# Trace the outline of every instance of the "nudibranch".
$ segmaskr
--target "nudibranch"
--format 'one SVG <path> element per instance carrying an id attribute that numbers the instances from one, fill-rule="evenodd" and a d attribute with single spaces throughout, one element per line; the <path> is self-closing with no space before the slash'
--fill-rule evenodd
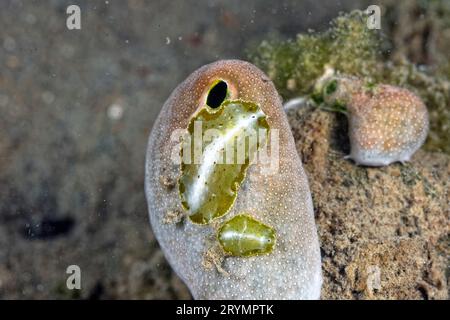
<path id="1" fill-rule="evenodd" d="M 191 146 L 195 136 L 195 130 L 197 125 L 197 133 L 201 132 L 198 140 L 203 142 L 201 153 L 195 162 L 196 150 L 187 150 L 193 154 L 183 158 L 190 161 L 182 161 L 181 176 L 178 183 L 184 209 L 190 211 L 189 217 L 193 223 L 207 224 L 216 218 L 225 215 L 233 204 L 238 192 L 238 187 L 242 182 L 251 159 L 257 155 L 258 146 L 266 140 L 269 127 L 264 114 L 259 106 L 253 103 L 239 100 L 227 100 L 223 97 L 220 107 L 211 108 L 209 102 L 192 118 L 188 128 L 189 138 L 187 147 Z M 213 89 L 226 82 L 220 81 Z M 211 91 L 207 97 L 211 100 Z M 258 136 L 257 132 L 262 132 L 262 136 Z M 247 140 L 253 138 L 253 143 Z M 226 150 L 231 150 L 227 154 Z"/>
<path id="2" fill-rule="evenodd" d="M 195 299 L 319 299 L 322 281 L 320 249 L 309 187 L 280 98 L 273 84 L 265 74 L 250 63 L 237 60 L 223 60 L 204 66 L 193 73 L 175 89 L 164 105 L 150 134 L 147 152 L 145 186 L 151 224 L 155 235 L 169 263 L 189 288 Z M 218 250 L 223 254 L 218 270 L 206 268 L 205 257 Z"/>
<path id="3" fill-rule="evenodd" d="M 218 233 L 218 238 L 223 249 L 228 253 L 234 256 L 249 256 L 270 253 L 273 249 L 276 239 L 276 234 L 274 229 L 247 215 L 243 214 L 239 214 L 223 224 Z"/>
<path id="4" fill-rule="evenodd" d="M 421 147 L 427 136 L 429 125 L 427 108 L 420 98 L 409 90 L 395 86 L 383 84 L 373 85 L 364 83 L 361 79 L 344 76 L 334 75 L 332 71 L 328 70 L 323 78 L 319 80 L 317 87 L 321 92 L 320 94 L 326 104 L 339 111 L 343 111 L 347 114 L 349 134 L 351 149 L 350 154 L 346 157 L 353 160 L 356 164 L 370 166 L 384 166 L 396 162 L 407 162 L 416 151 Z"/>

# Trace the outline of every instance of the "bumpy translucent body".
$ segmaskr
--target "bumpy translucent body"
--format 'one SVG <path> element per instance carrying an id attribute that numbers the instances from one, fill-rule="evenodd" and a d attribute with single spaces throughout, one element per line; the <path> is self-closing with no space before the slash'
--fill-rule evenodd
<path id="1" fill-rule="evenodd" d="M 276 234 L 273 228 L 245 214 L 240 214 L 225 222 L 220 228 L 218 234 L 218 238 L 221 245 L 225 252 L 234 256 L 240 256 L 245 257 L 271 253 L 276 241 Z"/>
<path id="2" fill-rule="evenodd" d="M 166 257 L 173 268 L 190 289 L 193 297 L 199 299 L 319 299 L 322 280 L 319 243 L 314 218 L 310 191 L 286 116 L 282 108 L 280 98 L 268 77 L 251 64 L 236 60 L 214 62 L 196 71 L 177 87 L 164 105 L 150 135 L 147 154 L 146 171 L 146 193 L 151 223 L 155 235 Z M 260 107 L 270 127 L 271 136 L 276 133 L 278 139 L 266 141 L 269 155 L 278 154 L 276 170 L 264 170 L 273 166 L 256 161 L 250 163 L 233 204 L 227 213 L 208 224 L 196 224 L 187 219 L 180 223 L 167 223 L 168 213 L 187 212 L 181 202 L 179 188 L 166 181 L 177 181 L 182 174 L 180 165 L 172 162 L 171 157 L 181 141 L 170 138 L 175 129 L 187 129 L 192 119 L 205 105 L 209 91 L 216 81 L 225 81 L 228 87 L 227 99 L 250 102 Z M 270 253 L 249 257 L 227 256 L 220 267 L 227 273 L 205 267 L 205 256 L 219 245 L 217 234 L 219 226 L 242 212 L 276 230 L 276 244 Z"/>
<path id="3" fill-rule="evenodd" d="M 222 216 L 229 211 L 235 200 L 240 185 L 244 179 L 251 159 L 256 157 L 259 144 L 258 133 L 263 130 L 263 139 L 267 136 L 269 129 L 265 116 L 260 107 L 253 103 L 236 100 L 232 101 L 227 100 L 217 109 L 213 109 L 205 105 L 191 120 L 189 127 L 189 141 L 191 146 L 195 144 L 194 140 L 200 138 L 203 143 L 199 144 L 202 151 L 198 161 L 194 161 L 195 155 L 195 149 L 191 148 L 190 163 L 182 163 L 182 174 L 179 180 L 179 186 L 182 203 L 185 209 L 189 211 L 189 218 L 195 223 L 204 224 L 209 223 L 214 219 Z M 202 132 L 196 138 L 195 131 Z"/>
<path id="4" fill-rule="evenodd" d="M 367 87 L 358 79 L 342 77 L 337 77 L 327 82 L 324 91 L 325 101 L 341 108 L 344 107 L 347 111 L 349 123 L 349 135 L 351 147 L 351 151 L 348 157 L 358 164 L 370 166 L 383 166 L 395 162 L 402 162 L 409 161 L 411 157 L 425 141 L 429 126 L 428 115 L 426 107 L 419 97 L 408 90 L 390 85 L 379 85 L 372 87 Z"/>

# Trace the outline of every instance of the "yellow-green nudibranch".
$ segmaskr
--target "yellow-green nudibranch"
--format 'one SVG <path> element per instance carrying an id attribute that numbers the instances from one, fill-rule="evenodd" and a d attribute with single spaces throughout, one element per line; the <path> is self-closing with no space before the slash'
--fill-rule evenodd
<path id="1" fill-rule="evenodd" d="M 273 228 L 245 214 L 239 214 L 223 224 L 220 228 L 218 234 L 218 239 L 225 252 L 234 256 L 250 256 L 270 253 L 273 249 L 276 239 L 276 233 Z"/>
<path id="2" fill-rule="evenodd" d="M 237 60 L 224 60 L 207 65 L 197 70 L 175 89 L 164 105 L 150 135 L 147 153 L 145 185 L 151 225 L 165 255 L 172 267 L 187 285 L 195 299 L 319 299 L 322 281 L 320 250 L 309 187 L 279 95 L 270 79 L 252 64 Z M 218 248 L 225 258 L 217 271 L 205 267 L 205 255 L 213 248 Z"/>
<path id="3" fill-rule="evenodd" d="M 368 85 L 358 78 L 334 75 L 332 71 L 328 70 L 329 75 L 324 76 L 319 82 L 317 87 L 321 89 L 323 99 L 325 103 L 346 112 L 349 124 L 349 135 L 351 150 L 347 157 L 353 160 L 357 165 L 376 166 L 384 166 L 396 162 L 407 162 L 416 151 L 421 147 L 427 136 L 429 125 L 427 108 L 420 98 L 409 90 L 395 86 L 382 84 L 376 85 Z"/>

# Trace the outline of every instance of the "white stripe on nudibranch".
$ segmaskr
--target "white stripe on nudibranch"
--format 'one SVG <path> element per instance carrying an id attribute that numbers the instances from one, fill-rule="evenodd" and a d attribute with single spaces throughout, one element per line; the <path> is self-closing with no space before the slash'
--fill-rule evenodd
<path id="1" fill-rule="evenodd" d="M 264 115 L 262 111 L 258 110 L 254 117 L 252 116 L 246 119 L 240 119 L 233 128 L 232 128 L 225 134 L 220 137 L 215 139 L 207 146 L 203 152 L 201 162 L 199 166 L 199 178 L 196 179 L 192 187 L 187 195 L 187 199 L 191 212 L 195 212 L 199 209 L 203 202 L 208 189 L 205 185 L 213 171 L 215 163 L 219 163 L 220 158 L 224 155 L 219 151 L 224 149 L 228 142 L 236 137 L 238 133 L 242 131 L 242 129 L 251 125 L 259 119 L 259 117 Z"/>
<path id="2" fill-rule="evenodd" d="M 246 230 L 239 231 L 231 230 L 227 230 L 221 234 L 221 239 L 224 240 L 235 240 L 239 243 L 244 240 L 248 241 L 249 240 L 253 240 L 259 242 L 262 246 L 266 243 L 267 239 L 266 237 L 262 237 L 254 234 L 248 233 L 246 233 Z"/>

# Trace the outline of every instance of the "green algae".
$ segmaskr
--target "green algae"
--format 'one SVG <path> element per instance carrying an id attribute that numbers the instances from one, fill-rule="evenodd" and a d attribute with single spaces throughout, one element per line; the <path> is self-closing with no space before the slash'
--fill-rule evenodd
<path id="1" fill-rule="evenodd" d="M 284 41 L 278 40 L 263 41 L 256 49 L 249 54 L 251 60 L 269 75 L 282 95 L 287 98 L 311 93 L 316 81 L 324 72 L 326 65 L 342 73 L 365 77 L 370 77 L 380 71 L 379 61 L 381 57 L 381 39 L 377 30 L 369 30 L 366 25 L 365 15 L 359 11 L 355 11 L 346 15 L 341 15 L 331 22 L 330 30 L 319 33 L 312 32 L 297 35 L 296 39 Z"/>
<path id="2" fill-rule="evenodd" d="M 264 41 L 256 48 L 249 51 L 249 59 L 268 74 L 285 100 L 297 96 L 309 97 L 316 105 L 324 106 L 323 89 L 320 93 L 315 90 L 315 85 L 327 68 L 333 68 L 337 75 L 355 76 L 361 79 L 368 88 L 373 87 L 380 83 L 396 85 L 407 88 L 421 97 L 428 108 L 430 121 L 430 131 L 424 149 L 431 151 L 440 151 L 450 154 L 450 64 L 448 60 L 448 47 L 442 46 L 441 53 L 436 53 L 437 57 L 447 57 L 437 59 L 437 64 L 429 67 L 419 67 L 405 58 L 392 58 L 393 44 L 387 41 L 383 30 L 371 30 L 367 28 L 367 15 L 361 11 L 354 11 L 349 13 L 341 14 L 331 22 L 328 30 L 321 32 L 310 32 L 297 35 L 295 39 L 285 40 L 273 39 Z M 450 9 L 438 0 L 428 4 L 422 4 L 424 10 L 432 10 L 429 16 L 434 18 L 434 27 L 445 29 L 449 35 Z M 331 110 L 345 113 L 345 105 L 340 104 L 326 107 Z M 332 91 L 332 86 L 325 90 Z"/>

